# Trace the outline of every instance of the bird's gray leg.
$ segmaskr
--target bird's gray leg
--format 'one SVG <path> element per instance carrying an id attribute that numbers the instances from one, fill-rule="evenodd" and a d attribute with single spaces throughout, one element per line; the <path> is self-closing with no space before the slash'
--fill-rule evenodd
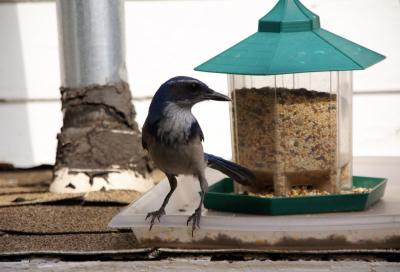
<path id="1" fill-rule="evenodd" d="M 150 226 L 149 230 L 151 230 L 154 224 L 156 218 L 160 223 L 160 219 L 164 214 L 165 216 L 165 208 L 168 203 L 171 196 L 175 190 L 177 186 L 177 181 L 175 176 L 174 175 L 166 174 L 167 177 L 169 181 L 170 186 L 170 190 L 164 199 L 164 200 L 161 206 L 158 210 L 151 212 L 148 213 L 146 217 L 146 221 L 149 217 L 151 218 L 150 222 Z"/>
<path id="2" fill-rule="evenodd" d="M 192 237 L 194 233 L 194 230 L 197 228 L 195 227 L 200 228 L 200 223 L 202 208 L 205 193 L 208 191 L 208 185 L 207 181 L 204 176 L 204 173 L 198 176 L 198 178 L 200 183 L 201 193 L 201 199 L 199 205 L 193 214 L 189 217 L 187 221 L 187 225 L 189 225 L 190 221 L 192 221 Z"/>

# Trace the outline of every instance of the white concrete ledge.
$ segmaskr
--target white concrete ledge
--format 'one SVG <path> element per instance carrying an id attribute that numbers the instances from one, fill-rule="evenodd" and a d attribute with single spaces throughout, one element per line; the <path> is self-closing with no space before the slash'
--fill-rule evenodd
<path id="1" fill-rule="evenodd" d="M 96 171 L 92 169 L 76 169 L 62 168 L 54 172 L 56 173 L 50 188 L 50 192 L 61 193 L 83 193 L 102 190 L 134 190 L 140 192 L 145 192 L 152 188 L 154 184 L 151 177 L 144 177 L 131 170 L 121 169 L 101 169 L 102 172 L 110 172 L 96 176 L 95 175 L 90 178 L 90 173 L 96 173 Z"/>

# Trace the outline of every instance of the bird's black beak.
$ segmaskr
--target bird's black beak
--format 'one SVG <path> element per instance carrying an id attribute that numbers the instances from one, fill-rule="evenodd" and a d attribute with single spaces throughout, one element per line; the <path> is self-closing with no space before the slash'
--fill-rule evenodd
<path id="1" fill-rule="evenodd" d="M 223 94 L 217 92 L 211 89 L 208 89 L 206 94 L 204 98 L 207 100 L 224 101 L 231 101 L 231 99 L 227 96 Z"/>

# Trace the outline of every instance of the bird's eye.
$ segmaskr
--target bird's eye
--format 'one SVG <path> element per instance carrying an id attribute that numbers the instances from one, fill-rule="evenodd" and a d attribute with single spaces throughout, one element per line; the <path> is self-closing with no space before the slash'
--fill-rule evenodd
<path id="1" fill-rule="evenodd" d="M 199 85 L 196 83 L 191 83 L 191 87 L 194 89 L 198 87 Z"/>

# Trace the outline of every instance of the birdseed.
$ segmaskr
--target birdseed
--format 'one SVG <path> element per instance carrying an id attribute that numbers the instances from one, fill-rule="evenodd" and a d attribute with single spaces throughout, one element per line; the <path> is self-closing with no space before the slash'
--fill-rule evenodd
<path id="1" fill-rule="evenodd" d="M 315 196 L 328 195 L 331 194 L 327 191 L 314 188 L 313 188 L 309 186 L 293 186 L 288 192 L 285 196 L 287 197 L 300 196 Z M 248 191 L 245 191 L 240 193 L 241 194 L 259 197 L 263 198 L 267 198 L 282 197 L 280 196 L 276 196 L 273 191 L 269 191 L 261 193 L 256 193 Z M 351 189 L 351 192 L 345 192 L 347 193 L 351 193 L 355 194 L 366 193 L 370 192 L 370 188 L 358 187 Z"/>
<path id="2" fill-rule="evenodd" d="M 239 89 L 232 91 L 233 102 L 232 113 L 234 156 L 236 161 L 249 168 L 255 173 L 258 183 L 256 191 L 261 192 L 273 185 L 275 195 L 289 195 L 292 187 L 296 185 L 311 185 L 318 190 L 334 193 L 340 192 L 340 182 L 348 182 L 350 171 L 350 156 L 345 156 L 348 160 L 342 160 L 341 167 L 337 167 L 336 153 L 337 147 L 337 125 L 336 94 L 299 89 L 274 88 L 264 87 L 265 88 Z"/>

